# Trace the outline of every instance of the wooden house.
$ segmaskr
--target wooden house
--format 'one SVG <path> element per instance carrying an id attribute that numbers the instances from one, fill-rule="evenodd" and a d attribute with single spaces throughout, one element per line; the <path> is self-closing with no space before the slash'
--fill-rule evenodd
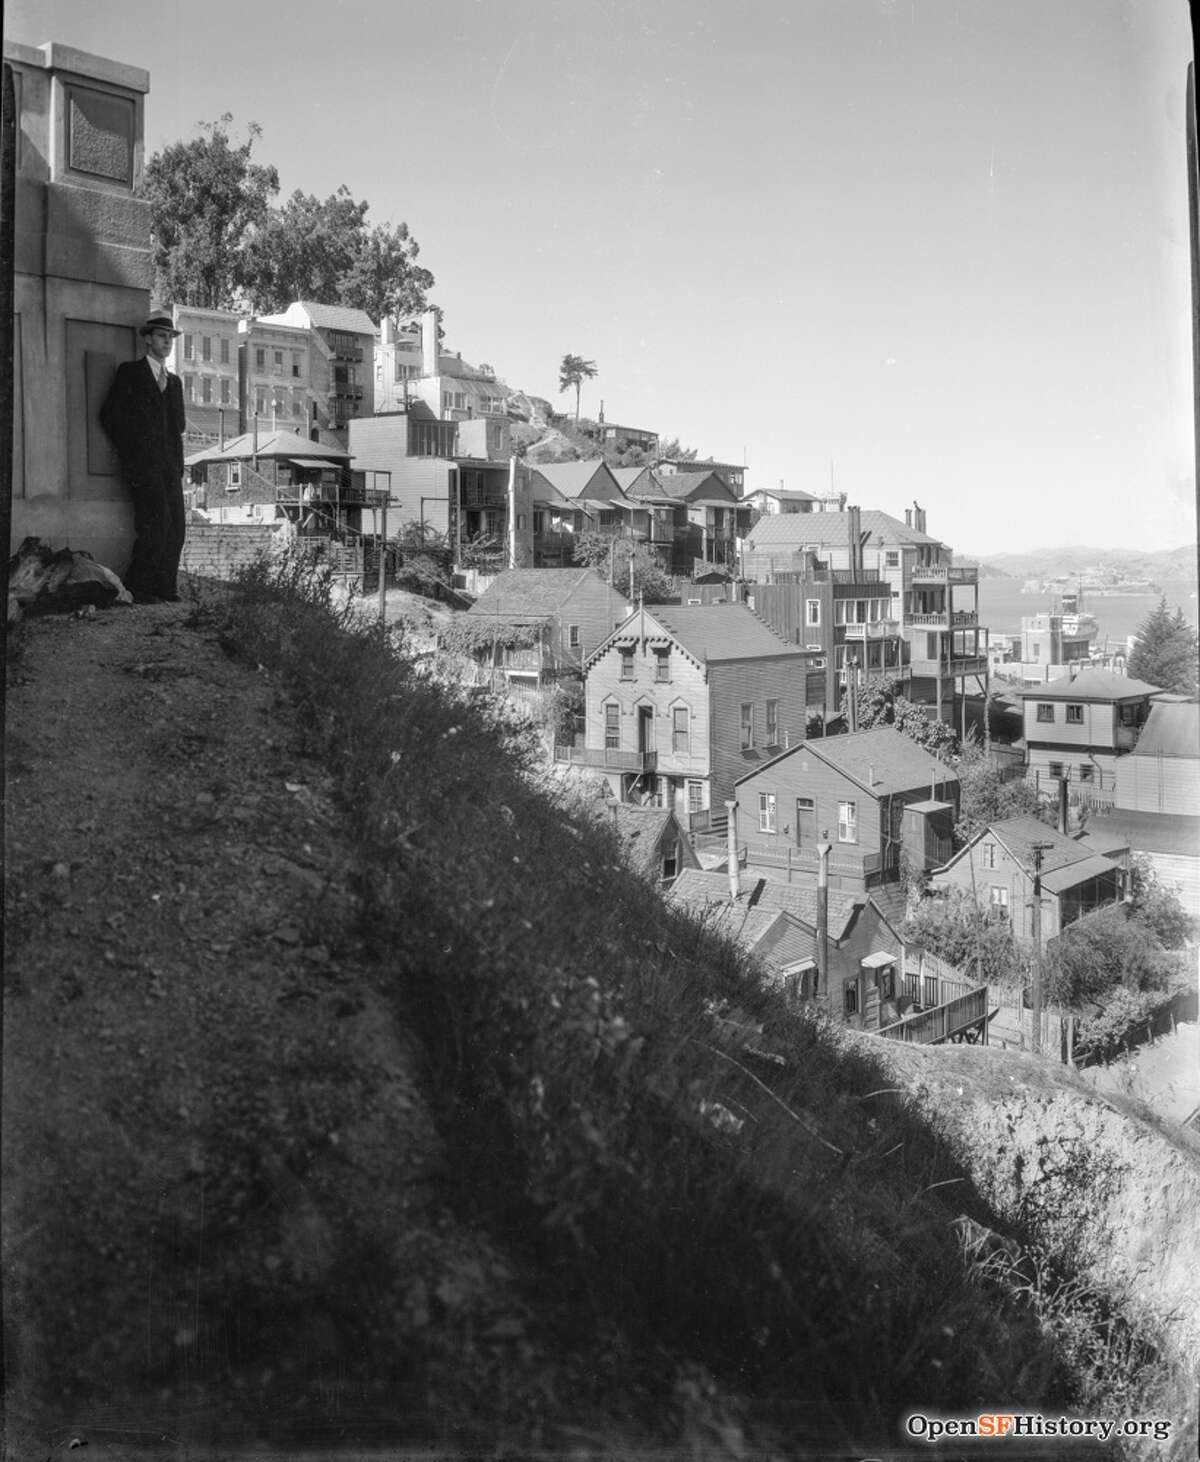
<path id="1" fill-rule="evenodd" d="M 558 757 L 595 767 L 605 775 L 616 799 L 671 807 L 688 828 L 706 824 L 714 807 L 721 814 L 738 776 L 803 735 L 809 711 L 809 695 L 823 696 L 823 676 L 810 670 L 807 653 L 788 645 L 742 604 L 704 606 L 657 606 L 635 610 L 585 661 L 586 711 L 582 744 L 558 747 Z"/>
<path id="2" fill-rule="evenodd" d="M 1028 768 L 1037 776 L 1076 782 L 1095 791 L 1112 790 L 1117 781 L 1119 765 L 1136 747 L 1149 716 L 1152 699 L 1159 689 L 1145 682 L 1090 667 L 1073 676 L 1067 676 L 1021 692 Z"/>
<path id="3" fill-rule="evenodd" d="M 670 887 L 683 871 L 698 868 L 699 864 L 689 838 L 671 808 L 647 807 L 628 803 L 610 802 L 609 807 L 615 830 L 631 867 L 645 878 L 664 887 Z"/>
<path id="4" fill-rule="evenodd" d="M 1037 853 L 1041 854 L 1042 940 L 1053 938 L 1082 915 L 1119 900 L 1125 893 L 1127 856 L 1118 845 L 1100 853 L 1094 843 L 1065 836 L 1034 817 L 1025 815 L 1006 819 L 984 828 L 931 877 L 931 891 L 955 888 L 971 894 L 991 918 L 1010 921 L 1015 935 L 1025 939 L 1033 936 L 1033 885 Z"/>
<path id="5" fill-rule="evenodd" d="M 563 677 L 581 678 L 583 662 L 626 618 L 631 610 L 628 600 L 590 568 L 513 568 L 497 575 L 466 613 L 469 622 L 480 627 L 480 643 L 475 657 L 515 689 L 540 688 Z M 486 632 L 489 625 L 497 631 L 489 643 Z M 507 632 L 515 629 L 527 632 L 515 637 Z"/>
<path id="6" fill-rule="evenodd" d="M 831 887 L 858 892 L 899 880 L 905 850 L 911 868 L 935 867 L 949 855 L 958 797 L 958 780 L 951 770 L 902 733 L 888 726 L 851 734 L 800 742 L 739 778 L 735 787 L 738 806 L 737 845 L 745 848 L 747 864 L 786 870 L 811 882 L 817 877 L 821 845 L 829 845 L 828 874 Z"/>

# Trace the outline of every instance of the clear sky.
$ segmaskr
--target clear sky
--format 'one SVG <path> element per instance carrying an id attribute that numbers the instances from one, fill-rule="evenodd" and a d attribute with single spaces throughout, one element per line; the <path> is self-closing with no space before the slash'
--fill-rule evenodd
<path id="1" fill-rule="evenodd" d="M 7 0 L 6 36 L 30 44 L 56 40 L 149 69 L 146 145 L 151 153 L 226 112 L 263 128 L 255 157 L 278 166 L 282 188 L 327 195 L 342 184 L 371 204 L 371 222 L 407 222 L 436 278 L 449 348 L 567 409 L 557 390 L 557 364 L 568 351 L 596 361 L 600 375 L 583 390 L 583 412 L 677 437 L 706 455 L 749 464 L 747 485 L 847 491 L 849 501 L 901 514 L 916 498 L 934 535 L 973 555 L 1069 543 L 1142 548 L 1176 547 L 1196 538 L 1184 108 L 1191 39 L 1183 0 L 373 0 L 265 5 L 252 0 Z"/>

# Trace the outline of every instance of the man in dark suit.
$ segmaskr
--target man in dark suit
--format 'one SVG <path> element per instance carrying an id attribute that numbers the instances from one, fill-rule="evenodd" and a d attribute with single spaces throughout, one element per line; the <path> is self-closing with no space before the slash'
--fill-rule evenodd
<path id="1" fill-rule="evenodd" d="M 115 447 L 134 506 L 135 543 L 124 581 L 136 603 L 178 602 L 177 575 L 185 534 L 185 517 L 182 488 L 183 462 L 183 435 L 186 425 L 182 385 L 178 376 L 167 371 L 166 363 L 179 333 L 168 313 L 153 312 L 139 331 L 148 352 L 143 358 L 120 365 L 100 412 L 100 423 Z"/>

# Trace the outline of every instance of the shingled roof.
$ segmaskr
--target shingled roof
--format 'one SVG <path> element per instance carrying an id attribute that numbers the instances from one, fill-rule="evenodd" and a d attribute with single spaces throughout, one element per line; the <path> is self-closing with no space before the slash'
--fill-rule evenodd
<path id="1" fill-rule="evenodd" d="M 1200 757 L 1200 704 L 1168 702 L 1152 704 L 1133 755 L 1137 756 Z"/>
<path id="2" fill-rule="evenodd" d="M 472 615 L 481 615 L 511 623 L 526 623 L 551 619 L 589 577 L 600 579 L 591 568 L 528 568 L 508 569 L 496 576 L 467 612 Z"/>
<path id="3" fill-rule="evenodd" d="M 1039 701 L 1058 700 L 1108 702 L 1140 698 L 1157 693 L 1161 689 L 1146 682 L 1110 672 L 1089 667 L 1073 677 L 1065 676 L 1019 692 L 1023 699 Z"/>
<path id="4" fill-rule="evenodd" d="M 748 550 L 773 547 L 797 549 L 807 546 L 843 546 L 849 544 L 850 514 L 846 512 L 766 514 L 755 524 L 747 541 Z M 897 545 L 940 545 L 940 541 L 907 525 L 879 510 L 863 509 L 860 514 L 860 529 L 866 535 L 864 546 Z"/>
<path id="5" fill-rule="evenodd" d="M 805 653 L 787 642 L 744 604 L 714 604 L 701 606 L 657 605 L 646 611 L 647 617 L 653 619 L 698 662 L 712 662 L 793 655 L 803 659 Z"/>
<path id="6" fill-rule="evenodd" d="M 789 757 L 805 754 L 814 756 L 854 780 L 873 796 L 879 797 L 932 785 L 958 784 L 953 770 L 894 727 L 879 727 L 868 730 L 800 742 L 738 779 L 738 784 Z"/>

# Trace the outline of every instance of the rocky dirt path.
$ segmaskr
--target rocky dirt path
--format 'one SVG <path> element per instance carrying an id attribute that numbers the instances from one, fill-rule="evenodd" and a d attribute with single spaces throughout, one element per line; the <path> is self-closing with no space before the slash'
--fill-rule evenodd
<path id="1" fill-rule="evenodd" d="M 420 1059 L 397 1020 L 384 972 L 370 965 L 355 938 L 350 842 L 323 769 L 304 757 L 292 715 L 264 675 L 228 656 L 213 615 L 186 604 L 30 621 L 11 644 L 7 710 L 7 920 L 4 1047 L 4 1269 L 8 1338 L 10 1456 L 42 1457 L 76 1433 L 104 1456 L 153 1431 L 173 1458 L 190 1436 L 252 1439 L 297 1426 L 310 1443 L 355 1420 L 390 1440 L 501 1413 L 489 1426 L 505 1427 L 523 1313 L 508 1264 L 487 1238 L 456 1226 L 443 1199 L 443 1148 L 421 1090 Z"/>

